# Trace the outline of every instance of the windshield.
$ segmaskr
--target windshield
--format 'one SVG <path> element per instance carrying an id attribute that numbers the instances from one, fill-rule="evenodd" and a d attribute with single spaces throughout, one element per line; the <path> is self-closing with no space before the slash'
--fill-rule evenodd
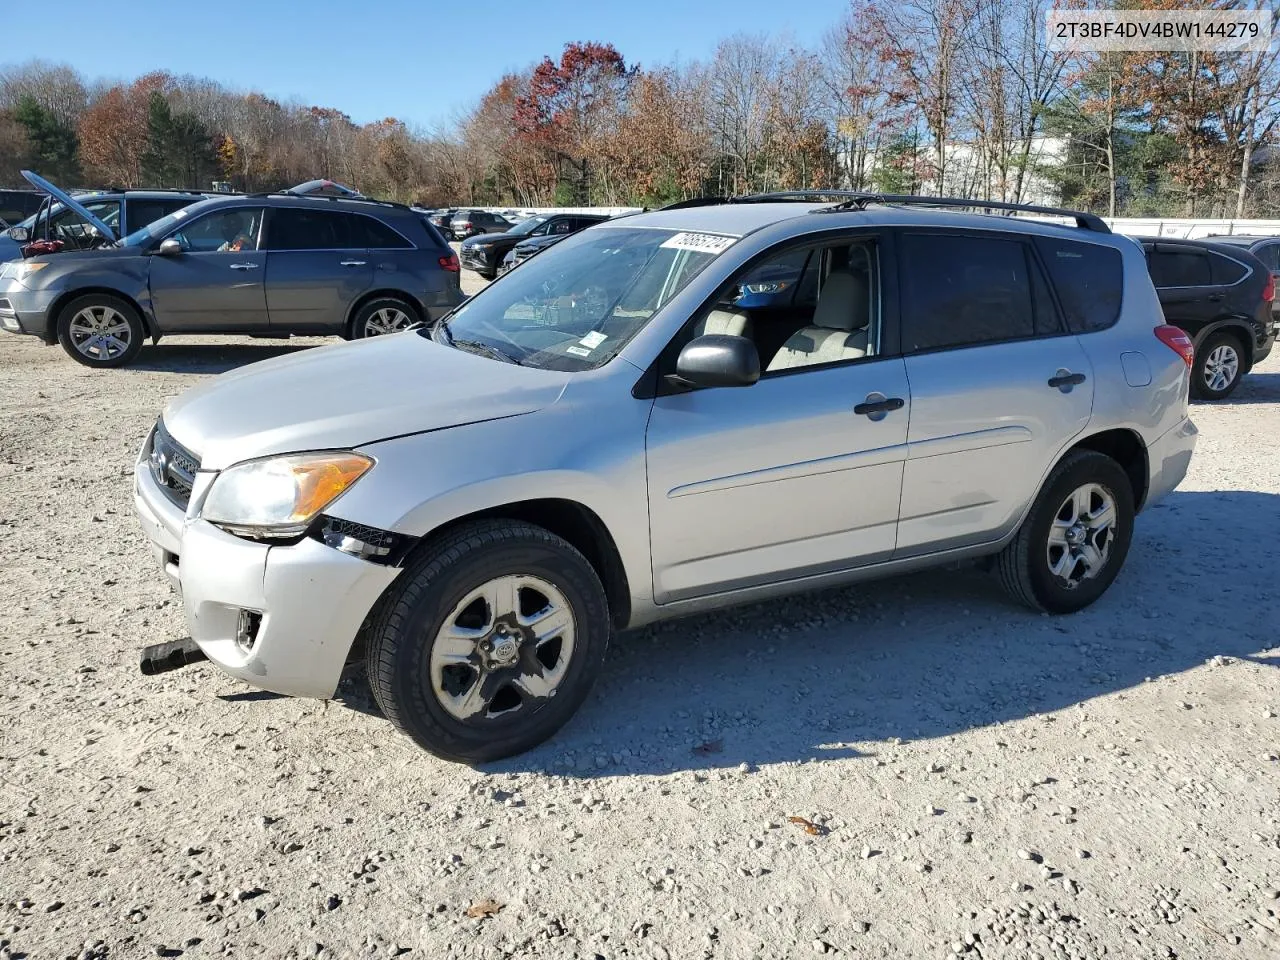
<path id="1" fill-rule="evenodd" d="M 131 246 L 143 246 L 162 236 L 177 224 L 189 216 L 188 209 L 182 208 L 143 227 L 124 237 L 118 242 L 118 246 L 126 247 Z"/>
<path id="2" fill-rule="evenodd" d="M 523 221 L 507 232 L 511 235 L 523 236 L 527 236 L 539 226 L 547 221 L 548 217 L 543 216 L 541 217 L 533 217 Z"/>
<path id="3" fill-rule="evenodd" d="M 463 304 L 443 322 L 437 340 L 503 357 L 518 363 L 548 369 L 579 371 L 598 367 L 616 355 L 635 334 L 717 256 L 732 244 L 736 238 L 641 228 L 610 228 L 586 231 L 532 259 Z"/>

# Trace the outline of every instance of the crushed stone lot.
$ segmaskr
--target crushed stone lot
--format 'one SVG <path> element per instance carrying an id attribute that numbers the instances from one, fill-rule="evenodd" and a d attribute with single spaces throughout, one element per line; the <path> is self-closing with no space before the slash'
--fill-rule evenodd
<path id="1" fill-rule="evenodd" d="M 1008 603 L 992 578 L 970 568 L 943 570 L 671 623 L 618 637 L 591 698 L 558 737 L 529 754 L 479 770 L 447 764 L 419 751 L 380 717 L 358 672 L 328 704 L 261 694 L 203 664 L 151 679 L 137 672 L 139 647 L 185 636 L 180 602 L 156 566 L 132 513 L 131 470 L 136 451 L 166 398 L 224 369 L 328 341 L 168 338 L 125 371 L 93 372 L 29 338 L 0 337 L 0 958 L 260 957 L 691 958 L 713 957 L 1262 958 L 1280 953 L 1280 357 L 1257 369 L 1228 402 L 1192 408 L 1202 436 L 1187 481 L 1141 518 L 1124 572 L 1099 604 L 1071 618 L 1038 617 Z"/>

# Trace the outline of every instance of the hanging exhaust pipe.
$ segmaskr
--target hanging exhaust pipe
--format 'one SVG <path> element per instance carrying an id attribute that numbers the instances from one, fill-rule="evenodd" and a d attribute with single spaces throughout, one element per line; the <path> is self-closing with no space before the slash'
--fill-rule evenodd
<path id="1" fill-rule="evenodd" d="M 208 659 L 193 640 L 187 639 L 148 646 L 142 649 L 140 657 L 140 668 L 143 675 L 152 676 L 180 669 L 186 666 Z"/>

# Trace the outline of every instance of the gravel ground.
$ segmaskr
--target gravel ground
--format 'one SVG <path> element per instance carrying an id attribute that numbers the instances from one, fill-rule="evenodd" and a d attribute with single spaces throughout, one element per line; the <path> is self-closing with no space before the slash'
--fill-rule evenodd
<path id="1" fill-rule="evenodd" d="M 1069 619 L 1038 618 L 1008 604 L 988 578 L 971 569 L 936 572 L 671 623 L 619 638 L 587 706 L 556 739 L 528 755 L 480 770 L 448 765 L 418 751 L 377 715 L 361 676 L 346 678 L 335 702 L 298 701 L 252 691 L 205 664 L 153 679 L 137 673 L 137 648 L 184 635 L 180 605 L 155 567 L 131 511 L 130 474 L 134 453 L 165 398 L 216 372 L 311 343 L 167 338 L 130 370 L 95 374 L 31 340 L 0 337 L 0 764 L 0 957 L 474 957 L 695 958 L 706 957 L 1257 958 L 1280 954 L 1280 612 L 1280 361 L 1266 363 L 1228 403 L 1194 408 L 1202 439 L 1187 482 L 1141 519 L 1125 572 L 1101 603 Z"/>

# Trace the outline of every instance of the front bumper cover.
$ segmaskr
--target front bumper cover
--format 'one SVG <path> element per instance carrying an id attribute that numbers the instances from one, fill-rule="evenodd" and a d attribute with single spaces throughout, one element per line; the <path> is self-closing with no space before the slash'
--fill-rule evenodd
<path id="1" fill-rule="evenodd" d="M 225 672 L 259 688 L 287 695 L 326 698 L 334 695 L 344 665 L 363 620 L 400 571 L 396 567 L 368 562 L 309 538 L 283 547 L 239 539 L 203 520 L 187 518 L 161 491 L 145 462 L 135 465 L 135 508 L 158 561 L 182 597 L 189 633 L 204 654 Z M 257 627 L 251 646 L 242 641 L 243 613 L 256 614 Z"/>

